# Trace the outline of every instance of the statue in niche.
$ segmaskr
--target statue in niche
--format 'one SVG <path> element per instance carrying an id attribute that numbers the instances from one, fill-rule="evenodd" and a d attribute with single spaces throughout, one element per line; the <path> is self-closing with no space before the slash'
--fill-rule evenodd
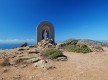
<path id="1" fill-rule="evenodd" d="M 39 23 L 37 27 L 36 33 L 37 41 L 37 45 L 39 41 L 40 42 L 42 39 L 46 38 L 51 39 L 55 42 L 55 32 L 54 27 L 52 23 L 48 21 L 43 21 Z M 45 32 L 45 34 L 43 33 Z M 46 30 L 47 31 L 45 31 L 45 30 Z M 46 33 L 47 33 L 47 34 L 46 35 Z"/>
<path id="2" fill-rule="evenodd" d="M 45 25 L 42 29 L 42 39 L 50 38 L 49 37 L 49 32 L 47 27 Z"/>

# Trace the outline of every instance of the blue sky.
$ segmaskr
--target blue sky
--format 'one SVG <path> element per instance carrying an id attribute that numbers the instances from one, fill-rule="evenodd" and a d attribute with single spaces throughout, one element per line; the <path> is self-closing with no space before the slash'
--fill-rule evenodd
<path id="1" fill-rule="evenodd" d="M 9 42 L 22 42 L 27 41 L 32 42 L 36 40 L 36 27 L 39 23 L 40 22 L 44 20 L 47 20 L 53 23 L 55 30 L 55 37 L 56 41 L 63 41 L 70 38 L 86 39 L 101 40 L 108 40 L 108 1 L 106 0 L 0 0 L 0 42 L 3 43 L 11 41 Z"/>

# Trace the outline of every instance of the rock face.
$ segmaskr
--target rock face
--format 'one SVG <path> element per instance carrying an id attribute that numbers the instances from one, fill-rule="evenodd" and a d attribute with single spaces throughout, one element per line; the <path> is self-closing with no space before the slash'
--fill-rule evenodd
<path id="1" fill-rule="evenodd" d="M 5 50 L 3 50 L 1 51 L 6 53 L 2 53 L 0 54 L 4 54 L 0 56 L 0 58 L 7 59 L 8 59 L 10 64 L 13 65 L 19 65 L 19 66 L 23 64 L 26 64 L 24 65 L 29 64 L 36 62 L 39 62 L 37 61 L 41 60 L 41 56 L 40 55 L 41 51 L 37 50 L 36 47 L 28 48 L 30 47 L 20 47 L 20 48 Z"/>

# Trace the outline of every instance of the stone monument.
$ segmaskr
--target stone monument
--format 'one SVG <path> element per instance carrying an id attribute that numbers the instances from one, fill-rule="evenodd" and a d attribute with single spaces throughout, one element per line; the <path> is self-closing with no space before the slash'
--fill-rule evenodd
<path id="1" fill-rule="evenodd" d="M 37 27 L 37 43 L 44 39 L 52 39 L 55 43 L 54 32 L 54 27 L 52 23 L 48 21 L 43 21 L 39 23 Z"/>

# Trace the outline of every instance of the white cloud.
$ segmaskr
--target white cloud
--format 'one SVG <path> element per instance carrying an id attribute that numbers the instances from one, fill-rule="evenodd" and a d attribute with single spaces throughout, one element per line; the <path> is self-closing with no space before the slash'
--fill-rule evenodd
<path id="1" fill-rule="evenodd" d="M 17 39 L 9 39 L 5 40 L 0 40 L 0 43 L 17 43 L 30 42 L 35 42 L 35 39 L 23 39 L 25 40 Z"/>

